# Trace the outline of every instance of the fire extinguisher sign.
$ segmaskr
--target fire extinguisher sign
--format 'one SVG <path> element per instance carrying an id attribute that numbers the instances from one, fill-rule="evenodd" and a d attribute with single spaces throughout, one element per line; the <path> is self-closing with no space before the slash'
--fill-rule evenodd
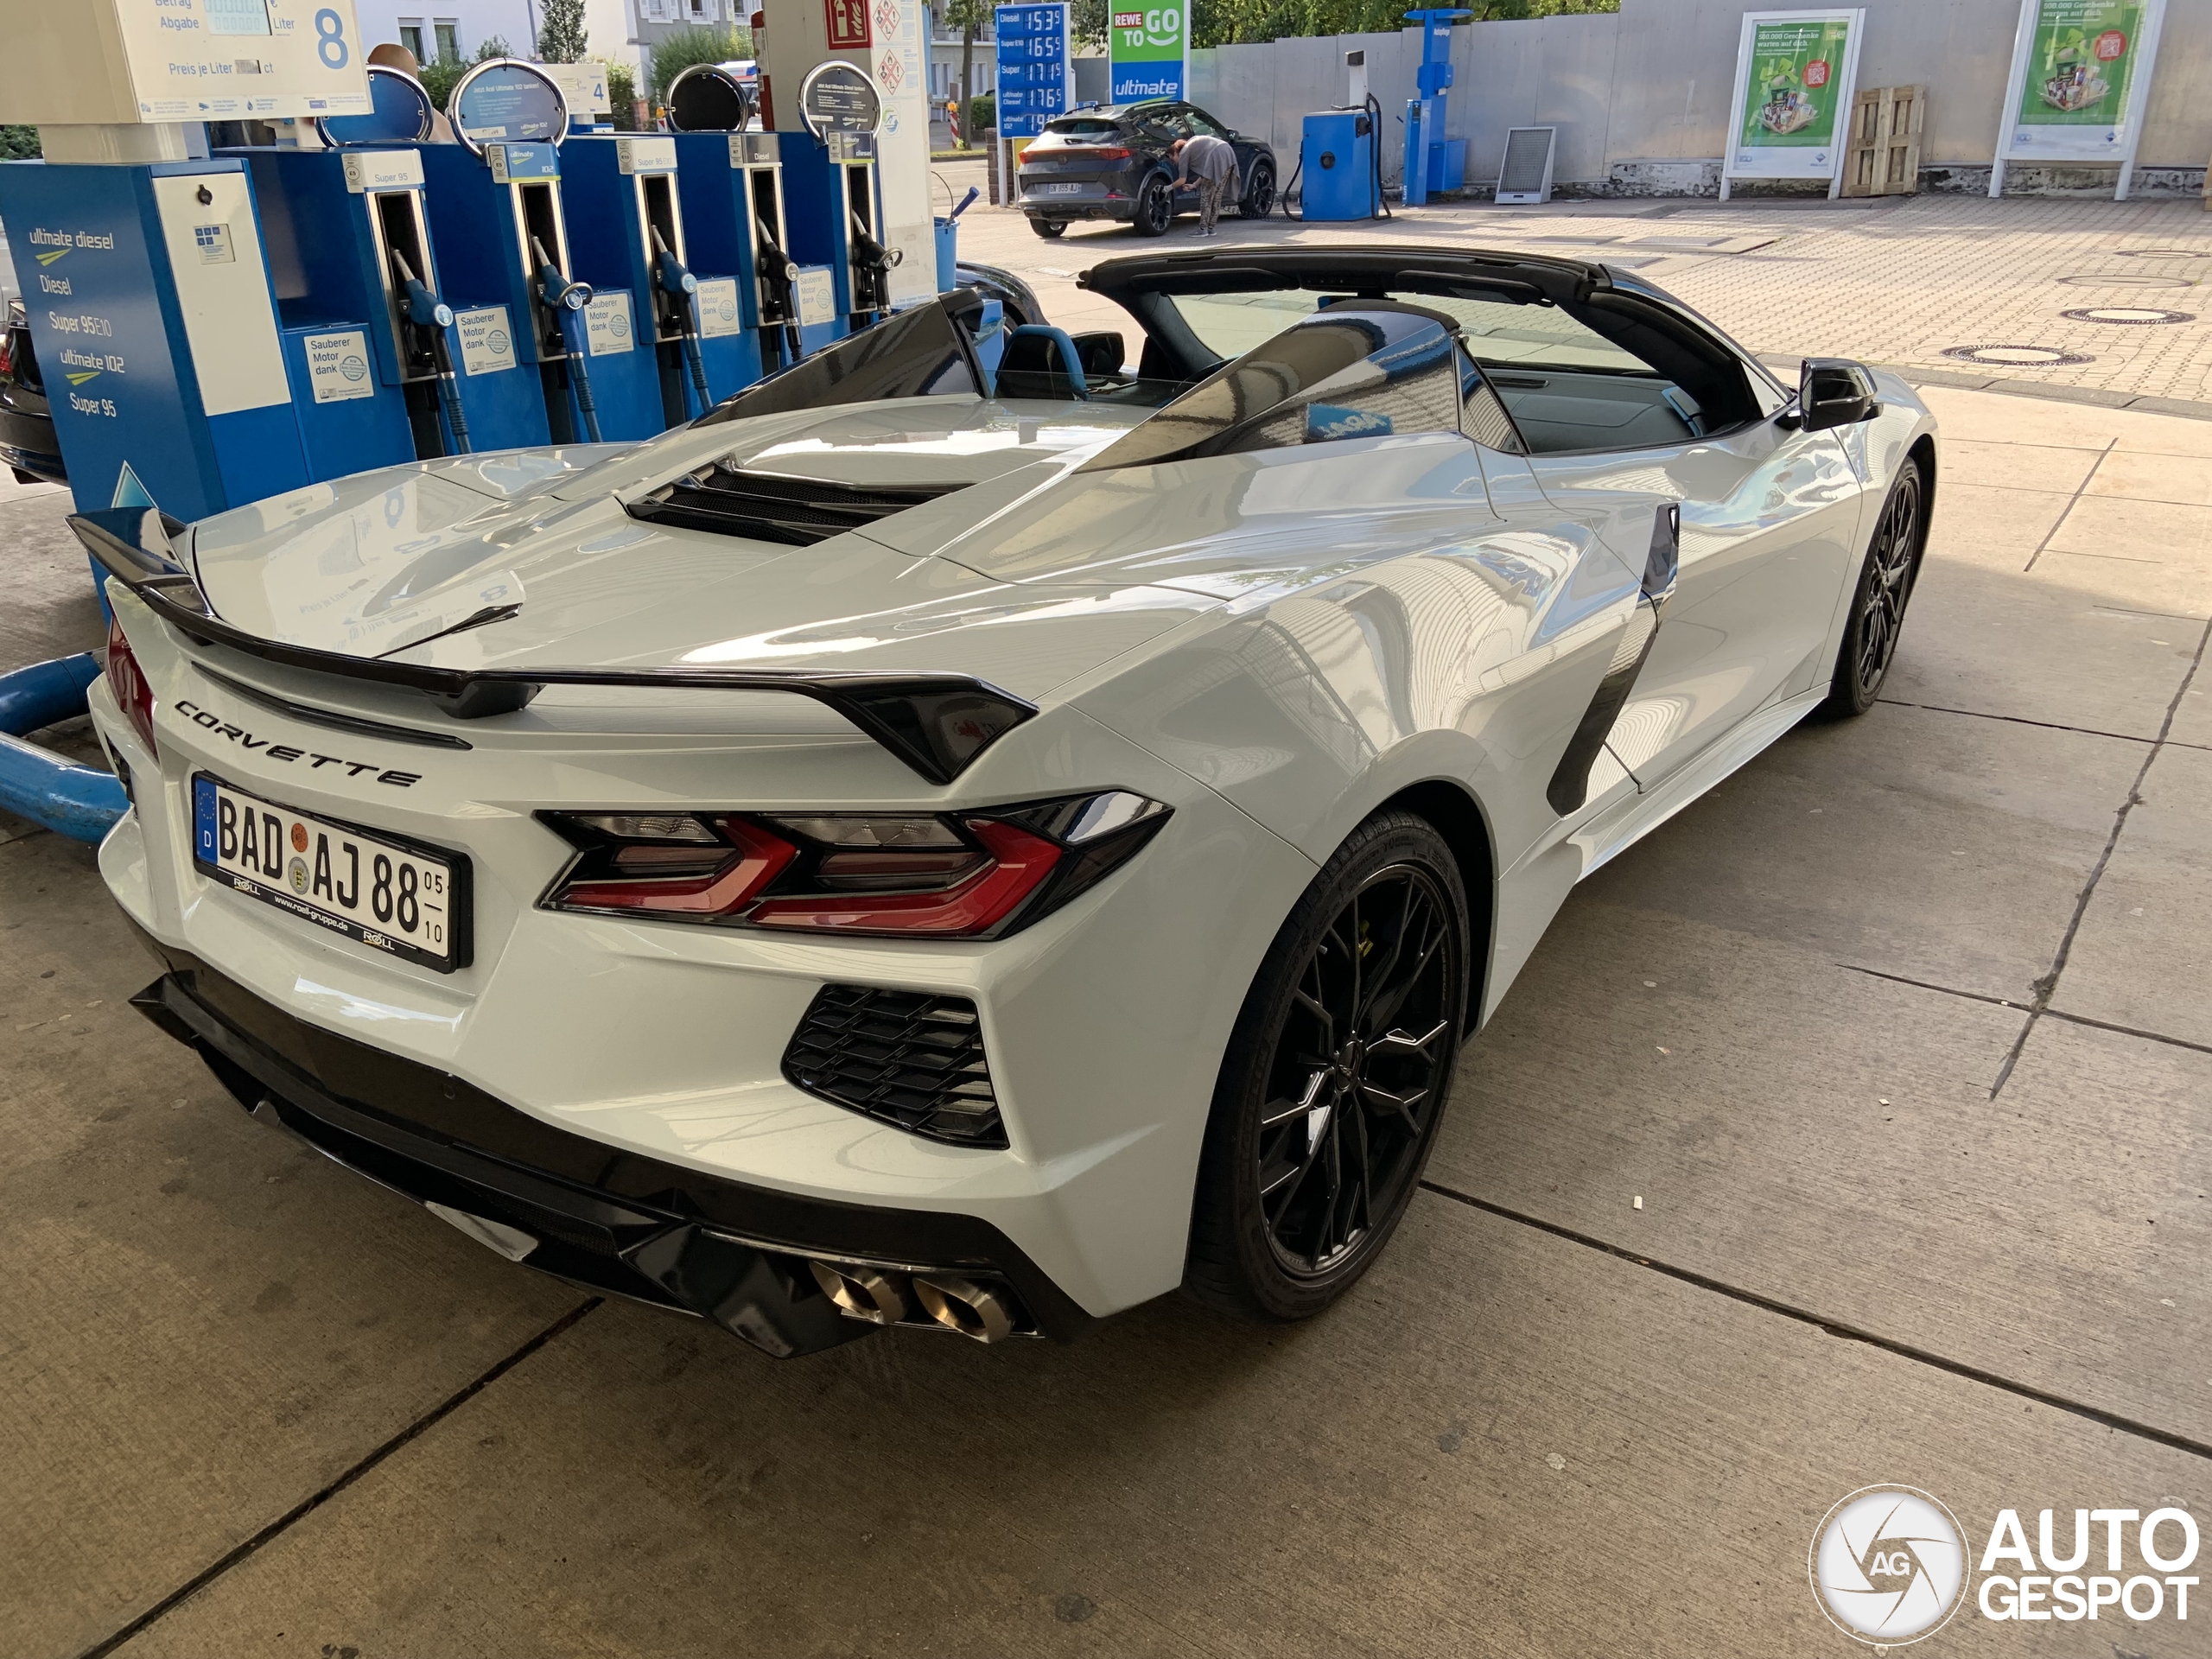
<path id="1" fill-rule="evenodd" d="M 868 0 L 824 0 L 828 43 L 830 49 L 867 49 L 872 46 Z"/>

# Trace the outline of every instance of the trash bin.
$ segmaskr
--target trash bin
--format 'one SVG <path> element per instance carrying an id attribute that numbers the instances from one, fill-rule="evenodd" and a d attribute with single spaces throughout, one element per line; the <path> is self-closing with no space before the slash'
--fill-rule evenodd
<path id="1" fill-rule="evenodd" d="M 950 292 L 957 285 L 957 225 L 952 219 L 938 215 L 934 220 L 937 287 L 939 293 Z"/>

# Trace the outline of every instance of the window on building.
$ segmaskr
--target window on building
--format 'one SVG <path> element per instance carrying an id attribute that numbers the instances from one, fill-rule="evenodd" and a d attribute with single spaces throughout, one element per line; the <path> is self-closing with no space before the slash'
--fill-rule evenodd
<path id="1" fill-rule="evenodd" d="M 398 25 L 399 44 L 408 51 L 420 65 L 426 61 L 423 24 L 420 19 L 401 21 Z"/>
<path id="2" fill-rule="evenodd" d="M 457 20 L 439 20 L 433 23 L 437 59 L 458 60 L 461 56 Z"/>

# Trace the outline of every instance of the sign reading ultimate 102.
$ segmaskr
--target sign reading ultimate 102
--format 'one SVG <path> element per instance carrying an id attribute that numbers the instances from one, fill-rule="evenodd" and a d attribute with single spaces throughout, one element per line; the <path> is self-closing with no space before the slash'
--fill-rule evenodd
<path id="1" fill-rule="evenodd" d="M 1070 7 L 1065 3 L 998 5 L 995 14 L 997 130 L 1002 138 L 1024 138 L 1038 137 L 1050 119 L 1066 111 L 1072 100 L 1072 71 L 1070 45 Z"/>
<path id="2" fill-rule="evenodd" d="M 0 0 L 0 37 L 8 42 L 9 75 L 0 92 L 0 120 L 25 124 L 133 124 L 241 118 L 277 119 L 365 112 L 371 106 L 362 40 L 353 0 Z"/>
<path id="3" fill-rule="evenodd" d="M 1117 104 L 1154 98 L 1183 99 L 1187 92 L 1188 15 L 1182 6 L 1164 5 L 1139 10 L 1112 9 L 1109 37 L 1112 101 Z"/>

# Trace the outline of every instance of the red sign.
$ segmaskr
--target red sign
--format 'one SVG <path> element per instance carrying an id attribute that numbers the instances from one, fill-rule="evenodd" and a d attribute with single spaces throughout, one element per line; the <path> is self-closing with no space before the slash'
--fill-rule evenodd
<path id="1" fill-rule="evenodd" d="M 832 49 L 869 48 L 872 45 L 868 13 L 868 0 L 824 0 L 829 48 Z"/>
<path id="2" fill-rule="evenodd" d="M 1808 89 L 1817 88 L 1827 85 L 1831 76 L 1831 65 L 1825 60 L 1815 59 L 1807 62 L 1802 72 L 1802 84 Z"/>
<path id="3" fill-rule="evenodd" d="M 2093 48 L 2094 56 L 2101 60 L 2109 62 L 2116 60 L 2123 55 L 2126 48 L 2127 40 L 2124 32 L 2114 29 L 2103 32 L 2095 40 Z"/>

